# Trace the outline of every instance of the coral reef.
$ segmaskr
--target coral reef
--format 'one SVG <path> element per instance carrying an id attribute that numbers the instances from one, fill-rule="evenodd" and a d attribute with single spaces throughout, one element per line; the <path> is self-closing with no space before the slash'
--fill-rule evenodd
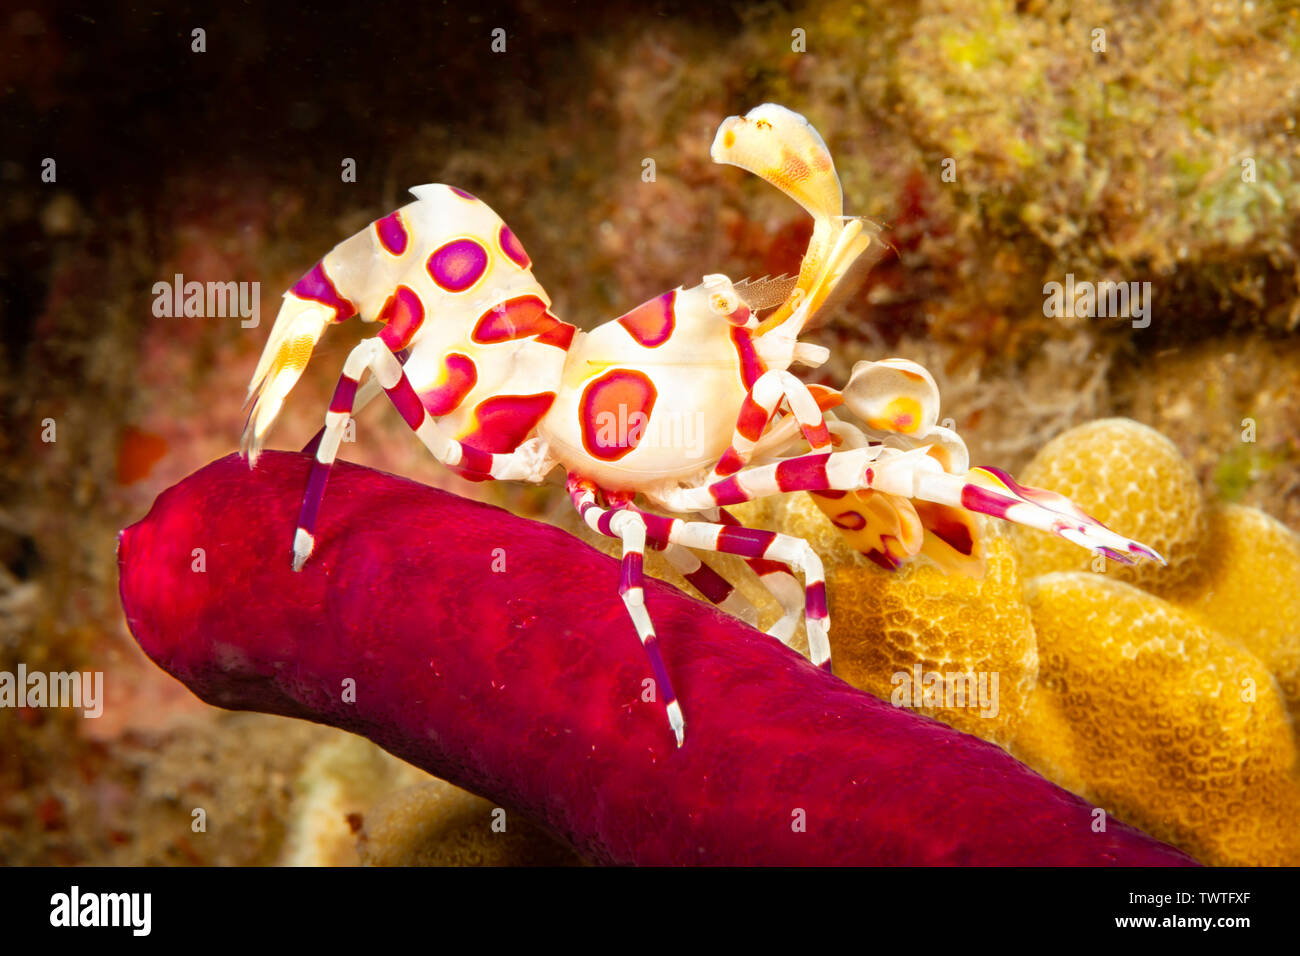
<path id="1" fill-rule="evenodd" d="M 680 688 L 689 726 L 687 745 L 677 749 L 645 684 L 645 663 L 616 592 L 617 563 L 547 526 L 358 466 L 339 465 L 313 562 L 300 573 L 265 557 L 288 547 L 296 502 L 310 465 L 308 456 L 267 453 L 253 474 L 236 455 L 218 461 L 161 495 L 147 518 L 122 533 L 119 550 L 122 601 L 131 630 L 152 658 L 209 703 L 306 718 L 367 735 L 385 749 L 457 785 L 498 798 L 568 840 L 588 861 L 609 863 L 1180 864 L 1187 857 L 1120 823 L 1096 832 L 1090 806 L 1044 780 L 992 745 L 883 703 L 820 670 L 770 639 L 662 584 L 649 583 L 646 601 L 655 607 L 664 659 Z M 222 557 L 201 574 L 191 570 L 189 554 L 196 545 Z M 580 588 L 557 590 L 550 570 L 560 561 Z M 495 593 L 504 599 L 465 606 L 450 595 Z M 505 547 L 506 570 L 492 571 L 493 549 Z M 376 602 L 375 594 L 402 594 L 402 600 Z"/>
<path id="2" fill-rule="evenodd" d="M 1295 733 L 1300 679 L 1300 536 L 1256 509 L 1206 500 L 1190 465 L 1164 435 L 1128 419 L 1107 419 L 1069 430 L 1046 445 L 1024 471 L 1025 481 L 1066 492 L 1099 517 L 1162 548 L 1171 561 L 1164 571 L 1094 564 L 1091 574 L 1074 570 L 1087 565 L 1040 537 L 1014 529 L 1013 535 L 1025 575 L 1040 657 L 1039 683 L 1010 750 L 1051 778 L 1211 863 L 1294 864 L 1300 859 L 1300 842 L 1293 822 L 1300 814 L 1300 774 Z"/>
<path id="3" fill-rule="evenodd" d="M 1295 865 L 1300 859 L 1300 778 L 1297 774 L 1297 751 L 1287 710 L 1267 667 L 1241 644 L 1204 626 L 1196 617 L 1110 576 L 1060 571 L 1033 579 L 1027 586 L 1041 658 L 1039 684 L 1011 749 L 1017 757 L 1115 814 L 1213 864 Z"/>
<path id="4" fill-rule="evenodd" d="M 378 866 L 582 866 L 581 858 L 528 820 L 441 780 L 432 780 L 392 793 L 373 807 L 363 820 L 358 847 L 363 864 Z"/>
<path id="5" fill-rule="evenodd" d="M 909 706 L 964 731 L 1005 746 L 1009 743 L 1037 679 L 1038 663 L 1033 624 L 1021 592 L 1021 577 L 1011 545 L 997 522 L 975 516 L 986 553 L 986 569 L 982 578 L 949 574 L 924 561 L 906 564 L 898 571 L 886 571 L 847 546 L 841 534 L 807 494 L 797 494 L 738 506 L 735 513 L 754 525 L 797 535 L 808 540 L 824 559 L 832 614 L 831 639 L 835 672 L 855 686 L 889 701 L 903 682 L 911 684 L 914 666 L 926 674 L 941 674 L 949 687 L 962 675 L 996 675 L 997 707 L 981 706 L 972 699 L 955 708 L 947 695 L 932 704 L 921 697 L 909 698 Z"/>
<path id="6" fill-rule="evenodd" d="M 1240 642 L 1263 662 L 1281 689 L 1296 729 L 1300 730 L 1300 536 L 1257 509 L 1226 504 L 1214 509 L 1201 553 L 1205 572 L 1198 586 L 1191 586 L 1170 596 L 1173 602 L 1196 614 L 1217 631 Z"/>
<path id="7" fill-rule="evenodd" d="M 1184 586 L 1201 571 L 1197 560 L 1207 527 L 1206 508 L 1197 478 L 1171 441 L 1151 428 L 1129 419 L 1102 419 L 1065 431 L 1047 444 L 1017 478 L 1025 484 L 1050 489 L 1071 498 L 1091 515 L 1158 550 L 1169 564 L 1165 568 L 1154 562 L 1104 568 L 1108 574 L 1160 594 Z M 1104 561 L 1065 540 L 1018 526 L 1010 529 L 1026 579 L 1052 571 L 1083 570 Z"/>

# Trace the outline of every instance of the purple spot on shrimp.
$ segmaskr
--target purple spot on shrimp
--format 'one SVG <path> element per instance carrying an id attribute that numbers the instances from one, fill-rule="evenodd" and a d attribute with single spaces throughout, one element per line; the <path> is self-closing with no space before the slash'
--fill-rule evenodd
<path id="1" fill-rule="evenodd" d="M 507 225 L 502 224 L 498 233 L 498 244 L 505 255 L 522 269 L 528 269 L 531 265 L 531 261 L 522 245 L 512 231 Z"/>
<path id="2" fill-rule="evenodd" d="M 835 526 L 846 530 L 857 531 L 861 530 L 866 527 L 867 522 L 865 517 L 858 512 L 852 510 L 848 510 L 838 514 L 830 520 Z"/>
<path id="3" fill-rule="evenodd" d="M 477 197 L 470 193 L 464 190 L 454 186 L 447 187 L 455 194 L 464 199 L 477 202 Z"/>
<path id="4" fill-rule="evenodd" d="M 674 702 L 676 698 L 659 650 L 656 634 L 650 634 L 643 640 L 643 646 L 662 697 L 663 702 L 666 706 Z"/>
<path id="5" fill-rule="evenodd" d="M 780 462 L 775 469 L 775 478 L 778 488 L 783 492 L 818 490 L 825 490 L 830 486 L 826 468 L 831 453 L 822 454 L 802 456 Z"/>
<path id="6" fill-rule="evenodd" d="M 818 581 L 809 584 L 806 589 L 806 616 L 813 620 L 822 620 L 828 616 L 825 583 Z"/>
<path id="7" fill-rule="evenodd" d="M 643 559 L 641 554 L 633 552 L 624 557 L 619 590 L 620 595 L 626 594 L 632 588 L 641 586 L 643 575 Z"/>
<path id="8" fill-rule="evenodd" d="M 339 379 L 329 407 L 330 412 L 350 414 L 352 410 L 358 385 L 357 381 L 343 374 Z"/>
<path id="9" fill-rule="evenodd" d="M 749 496 L 740 486 L 739 480 L 733 476 L 708 486 L 708 490 L 718 505 L 723 506 L 745 502 L 750 500 Z"/>
<path id="10" fill-rule="evenodd" d="M 1008 502 L 1000 496 L 978 486 L 966 483 L 962 488 L 961 503 L 967 510 L 1005 519 L 1010 508 L 1019 502 Z"/>
<path id="11" fill-rule="evenodd" d="M 1098 549 L 1109 559 L 1125 565 L 1132 565 L 1137 562 L 1129 555 L 1106 546 L 1102 546 Z"/>
<path id="12" fill-rule="evenodd" d="M 395 385 L 385 390 L 393 404 L 411 430 L 417 430 L 423 422 L 426 415 L 425 408 L 404 373 Z"/>
<path id="13" fill-rule="evenodd" d="M 326 484 L 330 474 L 330 465 L 317 461 L 312 465 L 307 488 L 300 511 L 298 526 L 310 534 L 314 534 L 319 508 L 322 501 Z"/>
<path id="14" fill-rule="evenodd" d="M 386 251 L 395 256 L 400 256 L 405 252 L 408 244 L 408 233 L 403 223 L 399 212 L 395 211 L 388 216 L 378 220 L 373 224 L 380 243 Z"/>
<path id="15" fill-rule="evenodd" d="M 636 512 L 646 524 L 647 532 L 647 540 L 652 542 L 657 549 L 661 550 L 666 547 L 669 542 L 674 519 L 637 510 Z"/>
<path id="16" fill-rule="evenodd" d="M 474 240 L 466 238 L 454 240 L 441 246 L 429 256 L 426 266 L 431 277 L 438 286 L 448 291 L 458 293 L 470 289 L 483 275 L 488 265 L 488 254 L 481 244 Z"/>
<path id="17" fill-rule="evenodd" d="M 667 342 L 671 336 L 675 327 L 675 290 L 671 290 L 640 305 L 616 320 L 638 344 L 646 348 L 655 348 Z"/>
<path id="18" fill-rule="evenodd" d="M 701 562 L 700 567 L 695 571 L 684 575 L 685 579 L 713 604 L 721 604 L 730 596 L 734 589 L 724 578 L 707 565 Z"/>
<path id="19" fill-rule="evenodd" d="M 776 536 L 774 532 L 737 526 L 728 526 L 719 530 L 717 540 L 718 550 L 748 558 L 763 558 Z"/>
<path id="20" fill-rule="evenodd" d="M 356 307 L 352 302 L 338 292 L 325 270 L 323 260 L 319 262 L 292 287 L 291 292 L 300 299 L 316 301 L 332 309 L 335 313 L 333 322 L 341 322 L 356 314 Z"/>

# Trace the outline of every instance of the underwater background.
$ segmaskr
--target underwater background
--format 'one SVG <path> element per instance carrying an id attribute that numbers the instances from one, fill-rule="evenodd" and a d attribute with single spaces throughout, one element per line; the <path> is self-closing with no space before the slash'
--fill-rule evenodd
<path id="1" fill-rule="evenodd" d="M 488 201 L 526 245 L 558 316 L 587 329 L 706 271 L 753 277 L 796 272 L 812 225 L 804 212 L 767 185 L 710 162 L 708 145 L 720 120 L 770 100 L 805 114 L 828 140 L 850 212 L 881 222 L 894 249 L 837 317 L 808 338 L 833 350 L 808 381 L 843 384 L 856 361 L 902 355 L 929 368 L 972 457 L 1072 497 L 1106 523 L 1158 548 L 1171 568 L 1108 569 L 1033 532 L 990 530 L 990 568 L 982 582 L 951 578 L 923 565 L 887 574 L 853 552 L 803 496 L 749 506 L 751 521 L 806 535 L 826 559 L 838 673 L 883 698 L 900 668 L 993 670 L 1002 675 L 1000 715 L 991 721 L 937 707 L 921 711 L 998 744 L 1051 780 L 1206 863 L 1300 864 L 1300 786 L 1295 725 L 1300 705 L 1300 10 L 1266 2 L 920 2 L 780 4 L 423 4 L 291 11 L 242 6 L 22 3 L 0 16 L 0 417 L 0 671 L 104 671 L 103 715 L 56 708 L 0 707 L 0 863 L 133 864 L 578 863 L 571 850 L 526 827 L 498 840 L 481 825 L 488 805 L 348 734 L 308 723 L 207 707 L 145 657 L 127 631 L 117 592 L 116 538 L 166 487 L 237 446 L 246 388 L 281 293 L 334 244 L 405 201 L 412 184 L 453 183 Z M 463 482 L 438 466 L 388 407 L 367 410 L 344 457 L 580 531 L 557 488 Z M 271 445 L 299 449 L 318 429 L 343 357 L 367 330 L 354 322 L 332 331 L 286 408 Z M 155 287 L 180 274 L 186 281 L 260 283 L 261 321 L 157 314 Z M 1148 314 L 1100 317 L 1050 311 L 1048 284 L 1138 283 Z M 1249 674 L 1253 707 L 1237 707 L 1238 674 Z M 192 807 L 220 806 L 196 832 Z"/>

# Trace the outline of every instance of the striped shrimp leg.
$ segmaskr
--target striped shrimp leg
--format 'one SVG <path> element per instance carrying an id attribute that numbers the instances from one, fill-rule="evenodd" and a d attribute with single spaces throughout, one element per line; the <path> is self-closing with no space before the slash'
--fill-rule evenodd
<path id="1" fill-rule="evenodd" d="M 536 442 L 526 442 L 512 453 L 489 453 L 462 443 L 446 434 L 426 408 L 406 375 L 402 363 L 381 337 L 361 341 L 348 355 L 327 414 L 325 427 L 317 446 L 295 536 L 293 564 L 295 570 L 301 570 L 315 547 L 315 524 L 331 468 L 334 462 L 348 421 L 353 413 L 360 380 L 368 369 L 409 427 L 439 462 L 468 476 L 506 480 L 540 481 L 550 469 L 551 461 Z"/>
<path id="2" fill-rule="evenodd" d="M 874 489 L 896 496 L 946 505 L 992 516 L 1051 533 L 1125 564 L 1145 557 L 1164 563 L 1164 559 L 1150 547 L 1112 531 L 1060 494 L 1019 484 L 1004 472 L 990 468 L 973 468 L 963 474 L 949 474 L 929 452 L 929 445 L 904 452 L 876 445 L 836 452 L 805 455 L 747 469 L 718 482 L 663 493 L 662 500 L 672 510 L 697 511 L 787 492 Z"/>
<path id="3" fill-rule="evenodd" d="M 804 539 L 780 533 L 720 523 L 676 519 L 628 508 L 644 522 L 647 535 L 653 540 L 665 541 L 697 550 L 734 554 L 749 559 L 758 559 L 786 565 L 804 574 L 804 609 L 812 662 L 829 671 L 831 652 L 828 636 L 829 626 L 823 564 L 812 548 Z"/>
<path id="4" fill-rule="evenodd" d="M 744 558 L 767 590 L 783 609 L 782 617 L 765 632 L 788 646 L 797 627 L 799 616 L 804 609 L 804 590 L 787 564 L 763 558 Z M 731 527 L 742 527 L 740 520 L 724 508 L 718 508 L 719 523 Z"/>
<path id="5" fill-rule="evenodd" d="M 831 448 L 831 436 L 822 413 L 825 408 L 837 404 L 838 393 L 821 387 L 815 395 L 811 388 L 788 371 L 772 369 L 759 376 L 743 401 L 730 447 L 722 456 L 708 480 L 712 482 L 737 472 L 750 462 L 756 446 L 763 437 L 782 401 L 788 402 L 791 411 L 811 449 L 815 451 Z"/>
<path id="6" fill-rule="evenodd" d="M 677 545 L 651 541 L 651 545 L 662 549 L 667 560 L 703 597 L 723 611 L 753 626 L 757 624 L 757 612 L 753 605 L 736 589 L 734 585 L 713 568 L 703 562 L 690 550 Z"/>
<path id="7" fill-rule="evenodd" d="M 670 726 L 674 733 L 678 748 L 684 744 L 684 716 L 662 659 L 652 621 L 645 606 L 643 568 L 644 549 L 647 537 L 647 524 L 638 512 L 621 504 L 614 508 L 603 508 L 597 505 L 595 484 L 571 474 L 565 483 L 573 505 L 587 525 L 602 535 L 619 538 L 623 546 L 622 565 L 619 592 L 650 663 L 656 684 L 662 694 Z"/>

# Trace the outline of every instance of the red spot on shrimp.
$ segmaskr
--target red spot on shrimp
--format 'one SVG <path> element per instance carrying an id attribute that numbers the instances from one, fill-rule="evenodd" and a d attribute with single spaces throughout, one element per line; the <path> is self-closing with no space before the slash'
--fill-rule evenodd
<path id="1" fill-rule="evenodd" d="M 498 232 L 498 245 L 505 256 L 518 265 L 522 269 L 528 269 L 531 265 L 531 261 L 524 248 L 512 231 L 507 225 L 502 224 Z"/>
<path id="2" fill-rule="evenodd" d="M 473 388 L 477 381 L 477 372 L 474 362 L 467 356 L 459 353 L 451 352 L 443 360 L 443 367 L 438 383 L 420 394 L 421 401 L 431 416 L 437 417 L 448 414 L 456 409 Z"/>
<path id="3" fill-rule="evenodd" d="M 525 440 L 554 402 L 555 393 L 549 391 L 535 394 L 494 396 L 483 400 L 474 408 L 474 427 L 459 439 L 463 444 L 490 453 L 506 453 L 514 450 Z"/>
<path id="4" fill-rule="evenodd" d="M 382 247 L 392 255 L 399 256 L 406 251 L 409 237 L 399 212 L 396 211 L 387 216 L 374 222 L 377 237 Z"/>
<path id="5" fill-rule="evenodd" d="M 716 473 L 724 476 L 733 474 L 738 471 L 743 467 L 744 463 L 743 459 L 734 447 L 729 447 L 720 460 L 715 469 Z"/>
<path id="6" fill-rule="evenodd" d="M 654 542 L 657 548 L 662 549 L 668 545 L 675 520 L 670 518 L 638 510 L 637 512 L 645 523 L 647 531 L 647 539 Z"/>
<path id="7" fill-rule="evenodd" d="M 737 432 L 751 442 L 757 442 L 762 435 L 771 417 L 769 412 L 753 399 L 752 394 L 747 394 L 743 402 L 737 418 Z"/>
<path id="8" fill-rule="evenodd" d="M 527 295 L 509 299 L 485 311 L 478 320 L 471 334 L 472 341 L 479 344 L 490 344 L 529 337 L 549 330 L 558 320 L 546 313 L 546 303 L 536 296 Z"/>
<path id="9" fill-rule="evenodd" d="M 429 274 L 438 286 L 450 292 L 459 293 L 471 288 L 485 273 L 488 262 L 488 253 L 478 241 L 466 238 L 449 241 L 437 249 L 429 256 L 426 265 Z"/>
<path id="10" fill-rule="evenodd" d="M 831 444 L 831 437 L 828 427 L 824 423 L 808 425 L 802 428 L 802 432 L 812 448 L 821 448 Z"/>
<path id="11" fill-rule="evenodd" d="M 617 461 L 633 451 L 639 444 L 657 399 L 657 391 L 648 376 L 638 370 L 610 370 L 587 385 L 583 392 L 579 405 L 580 425 L 584 447 L 589 454 L 602 461 Z"/>
<path id="12" fill-rule="evenodd" d="M 291 292 L 300 299 L 318 302 L 334 310 L 334 322 L 341 322 L 356 314 L 356 306 L 348 299 L 339 293 L 325 270 L 323 260 L 319 262 L 292 287 Z"/>
<path id="13" fill-rule="evenodd" d="M 763 577 L 767 575 L 780 573 L 783 574 L 789 574 L 791 570 L 787 565 L 781 562 L 764 559 L 755 558 L 747 559 L 747 564 L 758 576 Z"/>
<path id="14" fill-rule="evenodd" d="M 378 336 L 392 351 L 397 352 L 407 347 L 422 324 L 425 316 L 424 307 L 417 293 L 408 287 L 399 285 L 385 303 L 378 316 L 379 321 L 387 323 Z"/>
<path id="15" fill-rule="evenodd" d="M 752 341 L 752 330 L 738 327 L 733 327 L 730 331 L 730 337 L 737 352 L 742 385 L 747 390 L 751 389 L 758 378 L 766 369 L 757 354 Z"/>
<path id="16" fill-rule="evenodd" d="M 546 310 L 545 302 L 535 296 L 521 296 L 507 301 L 484 312 L 478 321 L 472 333 L 472 341 L 481 344 L 489 344 L 534 336 L 537 342 L 567 351 L 577 331 L 575 326 L 563 322 Z"/>
<path id="17" fill-rule="evenodd" d="M 750 496 L 741 488 L 739 480 L 733 476 L 709 485 L 708 490 L 717 505 L 723 506 L 745 502 L 750 500 Z"/>
<path id="18" fill-rule="evenodd" d="M 565 351 L 569 349 L 577 330 L 575 326 L 561 321 L 547 312 L 547 318 L 554 320 L 554 325 L 537 336 L 537 342 L 557 347 Z"/>
<path id="19" fill-rule="evenodd" d="M 340 376 L 329 407 L 329 412 L 351 414 L 358 385 L 357 381 L 344 374 Z M 315 453 L 314 446 L 311 454 Z M 318 442 L 312 443 L 318 445 Z"/>
<path id="20" fill-rule="evenodd" d="M 451 469 L 462 477 L 472 481 L 484 481 L 491 480 L 491 469 L 493 462 L 493 454 L 465 444 L 461 442 L 461 450 L 462 456 L 460 464 Z"/>
<path id="21" fill-rule="evenodd" d="M 814 384 L 810 384 L 808 388 L 819 408 L 823 412 L 840 405 L 844 403 L 844 398 L 841 392 L 826 386 Z"/>
<path id="22" fill-rule="evenodd" d="M 1013 501 L 1007 501 L 999 495 L 969 483 L 963 486 L 961 497 L 962 507 L 968 510 L 989 515 L 1006 520 L 1009 509 L 1017 503 Z"/>
<path id="23" fill-rule="evenodd" d="M 974 542 L 970 525 L 957 510 L 947 506 L 921 501 L 913 501 L 912 503 L 924 527 L 959 553 L 968 556 L 974 553 Z"/>
<path id="24" fill-rule="evenodd" d="M 723 528 L 718 532 L 717 545 L 719 551 L 749 558 L 762 558 L 776 537 L 774 532 L 737 526 Z"/>
<path id="25" fill-rule="evenodd" d="M 702 562 L 697 570 L 683 575 L 685 579 L 713 604 L 721 604 L 730 596 L 734 589 L 732 585 L 712 568 Z"/>
<path id="26" fill-rule="evenodd" d="M 415 392 L 408 378 L 403 374 L 395 385 L 385 390 L 393 404 L 399 412 L 410 429 L 417 430 L 423 422 L 425 417 L 425 410 L 419 397 Z"/>
<path id="27" fill-rule="evenodd" d="M 832 518 L 832 523 L 837 527 L 847 530 L 855 531 L 862 530 L 867 524 L 865 517 L 856 511 L 849 510 L 840 513 Z"/>
<path id="28" fill-rule="evenodd" d="M 901 563 L 896 559 L 892 558 L 887 552 L 874 548 L 859 552 L 885 571 L 897 571 Z"/>
<path id="29" fill-rule="evenodd" d="M 635 551 L 624 556 L 620 579 L 619 594 L 623 595 L 634 588 L 642 586 L 643 574 L 643 556 Z M 618 512 L 610 512 L 611 515 Z"/>
<path id="30" fill-rule="evenodd" d="M 814 620 L 822 620 L 828 616 L 825 582 L 821 581 L 815 581 L 808 584 L 806 591 L 806 616 Z"/>
<path id="31" fill-rule="evenodd" d="M 738 307 L 726 316 L 728 322 L 737 326 L 743 326 L 750 320 L 752 313 L 748 306 L 742 302 Z"/>
<path id="32" fill-rule="evenodd" d="M 1020 484 L 1007 472 L 988 466 L 982 466 L 971 470 L 976 475 L 982 475 L 1007 488 L 1012 494 L 1048 510 L 1093 524 L 1101 524 L 1096 519 L 1082 510 L 1075 502 L 1055 492 Z"/>
<path id="33" fill-rule="evenodd" d="M 674 306 L 676 291 L 672 290 L 640 305 L 616 320 L 632 337 L 640 345 L 647 348 L 657 347 L 668 341 L 672 334 L 675 325 Z"/>
<path id="34" fill-rule="evenodd" d="M 826 468 L 831 452 L 815 455 L 808 455 L 783 461 L 778 464 L 775 471 L 775 478 L 778 488 L 783 492 L 821 490 L 828 489 L 829 483 Z"/>

